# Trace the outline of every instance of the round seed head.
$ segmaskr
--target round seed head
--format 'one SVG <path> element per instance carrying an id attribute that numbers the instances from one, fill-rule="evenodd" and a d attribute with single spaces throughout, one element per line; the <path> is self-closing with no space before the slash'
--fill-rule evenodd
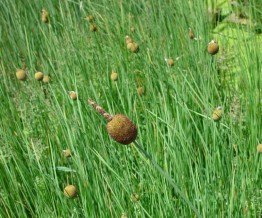
<path id="1" fill-rule="evenodd" d="M 221 107 L 218 107 L 213 111 L 212 118 L 214 121 L 219 121 L 222 117 L 223 111 Z"/>
<path id="2" fill-rule="evenodd" d="M 25 70 L 21 69 L 18 69 L 16 72 L 16 76 L 18 80 L 20 80 L 25 81 L 27 79 L 27 75 Z"/>
<path id="3" fill-rule="evenodd" d="M 69 149 L 65 149 L 67 150 L 63 150 L 63 155 L 68 158 L 69 157 L 71 157 L 72 153 L 71 155 L 71 150 Z"/>
<path id="4" fill-rule="evenodd" d="M 42 9 L 41 14 L 41 18 L 42 22 L 47 23 L 49 22 L 49 13 L 44 9 Z"/>
<path id="5" fill-rule="evenodd" d="M 85 18 L 89 21 L 87 22 L 93 22 L 95 19 L 93 15 L 89 15 Z"/>
<path id="6" fill-rule="evenodd" d="M 131 196 L 131 200 L 134 202 L 138 202 L 140 199 L 139 195 L 137 193 L 133 193 Z"/>
<path id="7" fill-rule="evenodd" d="M 90 31 L 95 32 L 98 30 L 96 25 L 95 24 L 91 24 L 90 27 Z"/>
<path id="8" fill-rule="evenodd" d="M 257 148 L 257 152 L 260 153 L 262 153 L 262 144 L 258 144 Z"/>
<path id="9" fill-rule="evenodd" d="M 131 37 L 127 36 L 126 35 L 125 40 L 126 44 L 133 43 L 133 39 Z"/>
<path id="10" fill-rule="evenodd" d="M 44 76 L 42 72 L 36 72 L 35 75 L 35 79 L 38 81 L 44 80 L 43 79 Z"/>
<path id="11" fill-rule="evenodd" d="M 130 31 L 133 32 L 135 32 L 135 28 L 133 27 L 131 27 Z"/>
<path id="12" fill-rule="evenodd" d="M 114 140 L 122 144 L 129 144 L 135 140 L 137 136 L 137 129 L 136 127 L 130 119 L 126 116 L 121 114 L 118 114 L 114 116 L 111 121 L 108 122 L 106 127 L 109 134 Z"/>
<path id="13" fill-rule="evenodd" d="M 72 100 L 76 100 L 77 98 L 77 93 L 75 91 L 71 91 L 69 92 L 69 96 Z"/>
<path id="14" fill-rule="evenodd" d="M 138 95 L 140 95 L 140 96 L 144 94 L 145 90 L 144 91 L 144 87 L 138 87 L 137 90 Z"/>
<path id="15" fill-rule="evenodd" d="M 167 64 L 170 66 L 174 66 L 174 62 L 175 63 L 173 59 L 172 58 L 168 58 L 170 59 L 167 59 Z"/>
<path id="16" fill-rule="evenodd" d="M 131 43 L 130 51 L 134 53 L 137 53 L 139 50 L 139 44 L 135 42 Z"/>
<path id="17" fill-rule="evenodd" d="M 77 195 L 77 190 L 75 186 L 73 185 L 67 185 L 64 189 L 64 195 L 69 198 L 75 198 Z"/>
<path id="18" fill-rule="evenodd" d="M 209 54 L 214 55 L 218 53 L 219 49 L 219 47 L 216 41 L 214 40 L 212 40 L 208 45 L 208 46 L 207 50 Z"/>
<path id="19" fill-rule="evenodd" d="M 127 45 L 127 49 L 130 50 L 131 50 L 131 48 L 133 45 L 132 41 L 131 43 L 128 43 Z"/>
<path id="20" fill-rule="evenodd" d="M 48 75 L 44 75 L 43 80 L 44 83 L 49 83 L 50 81 L 50 77 Z"/>
<path id="21" fill-rule="evenodd" d="M 112 81 L 117 81 L 118 77 L 118 74 L 115 72 L 113 70 L 110 77 Z"/>
<path id="22" fill-rule="evenodd" d="M 194 39 L 194 34 L 191 28 L 189 28 L 189 37 L 190 39 Z"/>

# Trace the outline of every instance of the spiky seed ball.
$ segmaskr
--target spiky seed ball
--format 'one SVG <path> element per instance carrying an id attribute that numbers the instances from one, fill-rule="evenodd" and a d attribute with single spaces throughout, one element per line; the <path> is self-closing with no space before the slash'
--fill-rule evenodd
<path id="1" fill-rule="evenodd" d="M 35 78 L 38 82 L 39 81 L 43 80 L 44 74 L 41 72 L 36 72 L 35 74 Z"/>
<path id="2" fill-rule="evenodd" d="M 90 23 L 94 21 L 95 19 L 93 15 L 89 15 L 85 18 L 89 21 L 87 22 L 91 22 Z"/>
<path id="3" fill-rule="evenodd" d="M 21 69 L 17 69 L 19 70 L 16 70 L 16 75 L 17 79 L 24 81 L 27 79 L 27 75 L 25 70 Z"/>
<path id="4" fill-rule="evenodd" d="M 47 23 L 49 22 L 49 13 L 44 9 L 42 9 L 41 14 L 41 18 L 42 22 Z"/>
<path id="5" fill-rule="evenodd" d="M 125 40 L 126 44 L 133 43 L 133 39 L 131 37 L 127 36 L 126 35 Z"/>
<path id="6" fill-rule="evenodd" d="M 138 95 L 141 95 L 139 96 L 143 95 L 145 90 L 144 91 L 144 87 L 138 87 L 137 90 Z"/>
<path id="7" fill-rule="evenodd" d="M 140 199 L 139 195 L 137 193 L 133 193 L 131 196 L 131 200 L 134 202 L 138 202 Z"/>
<path id="8" fill-rule="evenodd" d="M 118 114 L 114 116 L 111 121 L 108 122 L 106 127 L 109 134 L 114 140 L 122 144 L 128 144 L 132 142 L 136 139 L 137 135 L 137 129 L 136 127 L 130 119 L 126 116 L 121 114 Z"/>
<path id="9" fill-rule="evenodd" d="M 50 81 L 50 77 L 48 75 L 44 75 L 43 80 L 44 83 L 49 83 Z"/>
<path id="10" fill-rule="evenodd" d="M 113 70 L 110 77 L 112 81 L 117 81 L 118 77 L 118 74 L 114 71 Z"/>
<path id="11" fill-rule="evenodd" d="M 69 157 L 71 157 L 72 153 L 71 155 L 71 150 L 69 149 L 65 149 L 67 150 L 63 150 L 63 155 L 68 158 Z"/>
<path id="12" fill-rule="evenodd" d="M 77 98 L 77 93 L 74 91 L 69 91 L 69 96 L 72 100 L 76 100 Z"/>
<path id="13" fill-rule="evenodd" d="M 90 27 L 90 31 L 95 32 L 98 30 L 97 26 L 95 24 L 91 24 Z"/>
<path id="14" fill-rule="evenodd" d="M 130 30 L 131 32 L 135 32 L 135 28 L 133 27 L 131 27 Z"/>
<path id="15" fill-rule="evenodd" d="M 223 112 L 222 107 L 218 106 L 220 107 L 218 107 L 213 111 L 212 118 L 214 121 L 219 121 L 222 117 Z"/>
<path id="16" fill-rule="evenodd" d="M 135 42 L 131 43 L 130 51 L 134 53 L 137 53 L 139 50 L 139 44 Z"/>
<path id="17" fill-rule="evenodd" d="M 215 40 L 212 40 L 208 45 L 208 46 L 207 50 L 209 54 L 213 55 L 217 54 L 219 50 L 219 46 Z"/>
<path id="18" fill-rule="evenodd" d="M 194 34 L 191 28 L 189 28 L 189 37 L 190 39 L 194 39 Z"/>
<path id="19" fill-rule="evenodd" d="M 67 185 L 64 189 L 64 195 L 69 198 L 75 198 L 77 195 L 77 190 L 75 186 L 73 185 Z"/>
<path id="20" fill-rule="evenodd" d="M 173 59 L 172 58 L 168 58 L 170 59 L 167 59 L 167 64 L 170 66 L 174 66 L 174 62 L 175 63 Z"/>
<path id="21" fill-rule="evenodd" d="M 130 50 L 131 50 L 131 48 L 133 45 L 132 41 L 131 43 L 128 43 L 127 45 L 127 49 Z"/>
<path id="22" fill-rule="evenodd" d="M 258 144 L 257 148 L 257 152 L 260 153 L 262 153 L 262 144 Z"/>

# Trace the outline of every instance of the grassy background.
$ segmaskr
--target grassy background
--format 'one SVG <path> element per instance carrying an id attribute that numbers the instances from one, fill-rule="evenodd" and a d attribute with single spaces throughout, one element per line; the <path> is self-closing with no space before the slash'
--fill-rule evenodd
<path id="1" fill-rule="evenodd" d="M 220 3 L 203 1 L 138 1 L 82 1 L 56 0 L 11 1 L 1 0 L 0 5 L 1 26 L 0 31 L 0 99 L 1 103 L 0 126 L 0 217 L 121 217 L 122 213 L 130 217 L 195 217 L 194 213 L 166 181 L 133 145 L 123 146 L 110 139 L 105 128 L 106 122 L 87 103 L 87 98 L 92 98 L 112 114 L 123 113 L 130 117 L 139 129 L 138 141 L 174 180 L 203 217 L 260 217 L 262 204 L 261 175 L 261 158 L 256 150 L 257 143 L 261 143 L 262 128 L 261 71 L 261 36 L 256 34 L 252 25 L 242 25 L 227 22 L 214 24 L 214 19 L 210 19 L 209 6 L 215 8 Z M 141 46 L 138 54 L 131 53 L 125 48 L 125 35 L 131 36 Z M 80 193 L 76 199 L 69 199 L 64 196 L 63 189 L 68 184 L 74 184 Z M 221 47 L 218 56 L 210 56 L 206 51 L 208 42 L 215 38 Z M 46 85 L 33 79 L 36 69 L 51 77 L 51 82 Z M 212 112 L 218 106 L 222 106 L 224 112 L 222 120 L 216 124 L 211 118 Z M 28 81 L 18 81 L 15 76 L 16 69 L 26 65 Z M 88 21 L 84 18 L 88 15 L 94 15 L 98 31 L 90 32 Z M 50 24 L 41 22 L 41 11 L 44 7 L 50 13 Z M 260 7 L 255 10 L 251 10 L 248 18 L 252 23 L 262 12 Z M 71 90 L 75 90 L 79 97 L 77 101 L 72 101 L 67 94 Z M 164 58 L 179 58 L 173 67 L 168 66 Z M 111 82 L 110 76 L 112 69 L 118 73 L 119 81 Z M 231 13 L 231 5 L 224 1 L 222 12 Z M 191 40 L 187 34 L 190 26 L 198 40 Z M 63 150 L 69 148 L 73 154 L 71 158 L 64 158 Z M 136 90 L 140 86 L 145 87 L 145 95 L 139 96 Z M 249 8 L 254 9 L 255 1 L 250 1 Z M 56 170 L 60 166 L 67 167 L 62 170 Z M 131 26 L 135 28 L 134 34 L 130 30 Z M 133 198 L 136 193 L 140 199 Z"/>

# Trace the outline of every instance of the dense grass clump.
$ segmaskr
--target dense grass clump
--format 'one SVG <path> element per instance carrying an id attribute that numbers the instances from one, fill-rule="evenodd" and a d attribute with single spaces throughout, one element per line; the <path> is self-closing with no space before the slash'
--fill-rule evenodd
<path id="1" fill-rule="evenodd" d="M 192 1 L 111 1 L 101 0 L 93 1 L 45 0 L 19 1 L 1 0 L 0 5 L 1 26 L 0 31 L 0 99 L 1 103 L 0 124 L 0 217 L 185 217 L 260 217 L 262 209 L 261 169 L 262 165 L 261 147 L 262 135 L 262 53 L 261 18 L 262 10 L 260 1 Z M 101 105 L 111 114 L 123 114 L 133 121 L 137 129 L 136 139 L 152 156 L 168 176 L 172 178 L 188 200 L 184 201 L 177 192 L 137 149 L 134 144 L 122 145 L 112 140 L 107 133 L 106 122 L 86 103 L 90 97 Z M 209 50 L 209 42 L 214 39 L 216 51 Z"/>

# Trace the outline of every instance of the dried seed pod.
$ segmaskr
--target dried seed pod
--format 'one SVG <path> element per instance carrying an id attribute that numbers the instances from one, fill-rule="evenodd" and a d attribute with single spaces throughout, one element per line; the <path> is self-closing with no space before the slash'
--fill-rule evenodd
<path id="1" fill-rule="evenodd" d="M 88 22 L 92 23 L 90 22 L 94 22 L 95 19 L 93 15 L 89 15 L 85 18 L 89 21 Z"/>
<path id="2" fill-rule="evenodd" d="M 222 117 L 223 112 L 222 107 L 218 106 L 220 107 L 218 107 L 213 111 L 212 118 L 214 121 L 219 121 Z"/>
<path id="3" fill-rule="evenodd" d="M 137 53 L 139 50 L 139 44 L 135 42 L 131 43 L 130 51 L 134 53 Z M 130 43 L 129 42 L 129 44 L 130 44 Z"/>
<path id="4" fill-rule="evenodd" d="M 140 96 L 144 94 L 145 90 L 144 91 L 144 87 L 138 87 L 137 90 L 138 95 L 140 95 Z"/>
<path id="5" fill-rule="evenodd" d="M 114 71 L 113 70 L 110 77 L 112 81 L 117 81 L 118 77 L 118 74 Z"/>
<path id="6" fill-rule="evenodd" d="M 71 91 L 69 92 L 69 96 L 72 100 L 76 100 L 77 98 L 77 93 L 75 91 Z"/>
<path id="7" fill-rule="evenodd" d="M 118 115 L 113 116 L 108 113 L 91 99 L 88 99 L 89 105 L 90 103 L 92 107 L 94 107 L 96 111 L 106 118 L 108 122 L 106 127 L 109 134 L 114 140 L 122 144 L 128 144 L 132 142 L 136 139 L 137 135 L 137 129 L 133 122 L 126 116 L 121 114 L 116 114 Z"/>
<path id="8" fill-rule="evenodd" d="M 215 40 L 212 40 L 208 45 L 208 46 L 207 50 L 209 54 L 213 55 L 217 54 L 219 50 L 219 46 Z"/>
<path id="9" fill-rule="evenodd" d="M 42 22 L 47 23 L 49 22 L 49 13 L 44 9 L 42 9 L 41 14 L 41 18 Z"/>
<path id="10" fill-rule="evenodd" d="M 27 79 L 27 75 L 25 70 L 21 69 L 17 69 L 16 72 L 16 76 L 18 80 L 20 80 L 25 81 Z"/>
<path id="11" fill-rule="evenodd" d="M 50 77 L 48 75 L 44 75 L 43 80 L 44 83 L 49 83 L 50 81 Z"/>
<path id="12" fill-rule="evenodd" d="M 75 198 L 77 195 L 77 190 L 75 186 L 73 185 L 67 185 L 64 189 L 64 195 L 69 198 Z"/>
<path id="13" fill-rule="evenodd" d="M 71 157 L 72 154 L 70 149 L 65 149 L 67 150 L 63 150 L 63 154 L 66 158 Z"/>
<path id="14" fill-rule="evenodd" d="M 189 28 L 189 37 L 190 39 L 194 39 L 194 37 L 195 37 L 193 32 L 191 28 Z"/>
<path id="15" fill-rule="evenodd" d="M 43 80 L 44 76 L 45 75 L 41 72 L 36 72 L 35 74 L 35 78 L 38 82 L 39 81 Z"/>
<path id="16" fill-rule="evenodd" d="M 127 36 L 126 35 L 125 40 L 126 44 L 133 43 L 133 39 L 131 37 Z"/>
<path id="17" fill-rule="evenodd" d="M 95 24 L 91 24 L 90 27 L 90 31 L 95 32 L 98 30 L 97 26 Z"/>
<path id="18" fill-rule="evenodd" d="M 257 152 L 260 153 L 262 153 L 262 144 L 258 144 L 257 148 Z"/>
<path id="19" fill-rule="evenodd" d="M 113 116 L 112 120 L 107 123 L 107 130 L 110 136 L 116 141 L 122 144 L 129 144 L 135 140 L 137 136 L 137 129 L 136 127 L 130 119 L 126 116 L 121 114 L 116 114 L 118 115 Z"/>
<path id="20" fill-rule="evenodd" d="M 140 199 L 139 195 L 137 193 L 133 193 L 131 196 L 131 200 L 134 202 L 138 202 Z"/>
<path id="21" fill-rule="evenodd" d="M 170 66 L 174 66 L 174 62 L 175 63 L 173 59 L 172 58 L 168 58 L 170 59 L 167 59 L 167 64 Z"/>

